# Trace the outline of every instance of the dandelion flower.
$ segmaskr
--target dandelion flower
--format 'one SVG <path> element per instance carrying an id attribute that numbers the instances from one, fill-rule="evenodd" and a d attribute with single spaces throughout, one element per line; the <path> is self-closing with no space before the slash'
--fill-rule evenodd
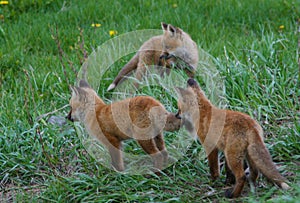
<path id="1" fill-rule="evenodd" d="M 90 26 L 95 27 L 100 27 L 102 25 L 98 23 L 94 23 Z"/>
<path id="2" fill-rule="evenodd" d="M 0 1 L 0 5 L 6 5 L 10 3 L 7 1 Z"/>
<path id="3" fill-rule="evenodd" d="M 280 29 L 284 29 L 284 25 L 280 25 L 279 28 Z"/>
<path id="4" fill-rule="evenodd" d="M 110 30 L 109 33 L 110 36 L 112 37 L 116 35 L 117 33 L 118 32 L 114 30 Z"/>

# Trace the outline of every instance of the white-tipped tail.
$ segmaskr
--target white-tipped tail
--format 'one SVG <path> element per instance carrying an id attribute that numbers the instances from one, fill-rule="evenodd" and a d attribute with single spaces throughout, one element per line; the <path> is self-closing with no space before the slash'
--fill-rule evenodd
<path id="1" fill-rule="evenodd" d="M 280 185 L 283 190 L 287 190 L 290 189 L 290 186 L 287 184 L 283 182 L 284 183 L 280 183 L 282 184 Z"/>
<path id="2" fill-rule="evenodd" d="M 107 90 L 108 91 L 109 91 L 115 88 L 117 86 L 113 83 L 111 84 L 110 84 Z"/>

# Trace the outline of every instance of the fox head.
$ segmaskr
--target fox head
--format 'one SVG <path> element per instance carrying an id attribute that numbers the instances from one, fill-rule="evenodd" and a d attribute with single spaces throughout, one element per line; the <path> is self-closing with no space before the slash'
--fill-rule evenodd
<path id="1" fill-rule="evenodd" d="M 162 42 L 162 51 L 161 58 L 164 57 L 164 58 L 170 55 L 177 56 L 177 52 L 180 52 L 180 50 L 184 45 L 183 36 L 183 32 L 181 29 L 174 26 L 170 24 L 162 23 L 161 24 L 162 28 L 164 32 Z"/>
<path id="2" fill-rule="evenodd" d="M 90 108 L 94 106 L 94 96 L 95 93 L 93 89 L 89 86 L 87 82 L 83 80 L 81 80 L 79 84 L 79 87 L 74 86 L 70 86 L 71 92 L 72 90 L 71 97 L 71 98 L 69 102 L 71 109 L 66 118 L 71 121 L 82 121 L 84 118 L 88 110 L 92 110 Z"/>
<path id="3" fill-rule="evenodd" d="M 181 118 L 183 120 L 183 124 L 186 126 L 187 130 L 192 131 L 194 128 L 194 124 L 199 118 L 199 104 L 197 96 L 197 92 L 201 90 L 198 84 L 195 80 L 191 79 L 189 79 L 187 84 L 187 88 L 175 87 L 177 88 L 175 88 L 178 94 L 178 112 L 176 115 L 177 118 Z"/>

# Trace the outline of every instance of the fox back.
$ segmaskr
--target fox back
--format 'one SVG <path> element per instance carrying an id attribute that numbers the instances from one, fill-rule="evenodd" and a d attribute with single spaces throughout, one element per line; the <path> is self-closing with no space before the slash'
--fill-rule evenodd
<path id="1" fill-rule="evenodd" d="M 180 67 L 180 64 L 181 65 L 185 65 L 176 60 L 177 59 L 178 59 L 185 63 L 186 66 L 192 66 L 190 67 L 194 70 L 191 70 L 195 72 L 198 64 L 199 58 L 198 53 L 198 49 L 197 45 L 188 34 L 181 29 L 177 27 L 173 26 L 169 24 L 162 24 L 162 25 L 164 32 L 162 36 L 162 50 L 163 54 L 166 54 L 175 58 L 172 60 L 167 61 L 167 64 L 171 64 L 175 66 L 179 66 L 178 68 L 182 68 L 183 69 L 187 67 Z"/>
<path id="2" fill-rule="evenodd" d="M 244 170 L 244 159 L 249 165 L 250 172 L 249 179 L 250 184 L 253 188 L 259 172 L 260 172 L 283 189 L 288 189 L 289 187 L 285 178 L 278 172 L 269 152 L 264 143 L 263 138 L 263 132 L 261 126 L 253 119 L 249 116 L 243 113 L 234 111 L 219 109 L 208 100 L 198 84 L 194 79 L 188 79 L 187 88 L 177 88 L 179 95 L 178 106 L 179 110 L 178 115 L 182 117 L 184 124 L 188 126 L 191 130 L 189 131 L 196 132 L 207 154 L 210 171 L 213 180 L 220 176 L 219 175 L 218 150 L 223 151 L 225 155 L 227 165 L 235 177 L 235 185 L 232 191 L 227 189 L 225 195 L 230 198 L 240 196 L 245 183 L 246 178 Z"/>
<path id="3" fill-rule="evenodd" d="M 198 49 L 196 43 L 192 40 L 190 36 L 181 29 L 165 23 L 161 23 L 162 28 L 164 33 L 161 35 L 155 36 L 151 38 L 144 43 L 133 57 L 120 71 L 114 80 L 109 86 L 107 90 L 111 90 L 115 88 L 125 77 L 132 73 L 132 71 L 136 70 L 135 76 L 139 82 L 141 81 L 146 72 L 147 68 L 155 66 L 160 66 L 165 67 L 167 74 L 169 73 L 171 68 L 174 67 L 185 70 L 190 77 L 193 77 L 195 73 L 199 59 L 198 56 Z M 138 84 L 137 82 L 133 84 L 138 88 Z"/>
<path id="4" fill-rule="evenodd" d="M 105 104 L 93 89 L 89 87 L 87 83 L 83 81 L 80 81 L 80 87 L 71 87 L 72 95 L 70 102 L 71 110 L 67 117 L 70 121 L 79 121 L 83 123 L 89 134 L 99 139 L 99 140 L 109 151 L 112 160 L 112 164 L 115 169 L 119 171 L 125 170 L 121 151 L 122 147 L 122 141 L 128 139 L 133 138 L 136 140 L 146 153 L 150 155 L 154 163 L 154 168 L 157 170 L 161 170 L 163 166 L 167 161 L 168 155 L 164 143 L 163 134 L 163 130 L 168 130 L 173 131 L 179 129 L 181 121 L 172 114 L 165 110 L 164 106 L 160 102 L 149 96 L 139 96 L 112 103 L 113 104 Z"/>

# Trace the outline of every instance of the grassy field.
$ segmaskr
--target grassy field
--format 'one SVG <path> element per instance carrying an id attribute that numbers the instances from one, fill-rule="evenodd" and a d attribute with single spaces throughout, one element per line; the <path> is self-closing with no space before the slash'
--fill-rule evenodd
<path id="1" fill-rule="evenodd" d="M 295 0 L 255 0 L 249 1 L 227 0 L 212 0 L 190 1 L 176 0 L 160 1 L 142 0 L 124 1 L 94 0 L 86 1 L 74 0 L 70 1 L 48 0 L 12 0 L 6 5 L 0 5 L 0 202 L 231 202 L 223 196 L 226 188 L 223 166 L 221 178 L 215 182 L 211 182 L 206 159 L 199 158 L 202 146 L 198 143 L 194 143 L 177 162 L 165 169 L 163 176 L 123 175 L 102 166 L 100 162 L 88 153 L 71 122 L 62 126 L 54 125 L 48 122 L 50 116 L 65 116 L 70 108 L 62 108 L 67 104 L 70 97 L 69 84 L 75 84 L 76 74 L 80 69 L 85 57 L 91 54 L 97 47 L 111 39 L 110 31 L 116 32 L 115 37 L 131 31 L 147 29 L 160 29 L 160 22 L 167 22 L 179 27 L 188 32 L 201 48 L 209 54 L 220 75 L 224 80 L 228 108 L 248 113 L 262 125 L 265 132 L 265 142 L 279 170 L 289 181 L 292 189 L 286 192 L 279 189 L 263 177 L 259 178 L 258 186 L 255 194 L 251 193 L 249 187 L 245 187 L 242 197 L 234 201 L 241 202 L 297 202 L 300 198 L 300 137 L 299 106 L 300 94 L 299 69 L 300 11 L 300 2 Z M 122 58 L 107 72 L 105 78 L 100 78 L 99 94 L 109 102 L 113 94 L 104 92 L 122 66 L 130 59 L 131 55 Z M 148 94 L 169 105 L 168 110 L 176 111 L 176 101 L 164 95 L 157 87 L 147 89 L 141 94 Z M 128 143 L 128 153 L 137 146 L 133 143 Z M 42 115 L 56 110 L 53 114 L 37 119 Z M 175 136 L 165 135 L 169 141 Z"/>

